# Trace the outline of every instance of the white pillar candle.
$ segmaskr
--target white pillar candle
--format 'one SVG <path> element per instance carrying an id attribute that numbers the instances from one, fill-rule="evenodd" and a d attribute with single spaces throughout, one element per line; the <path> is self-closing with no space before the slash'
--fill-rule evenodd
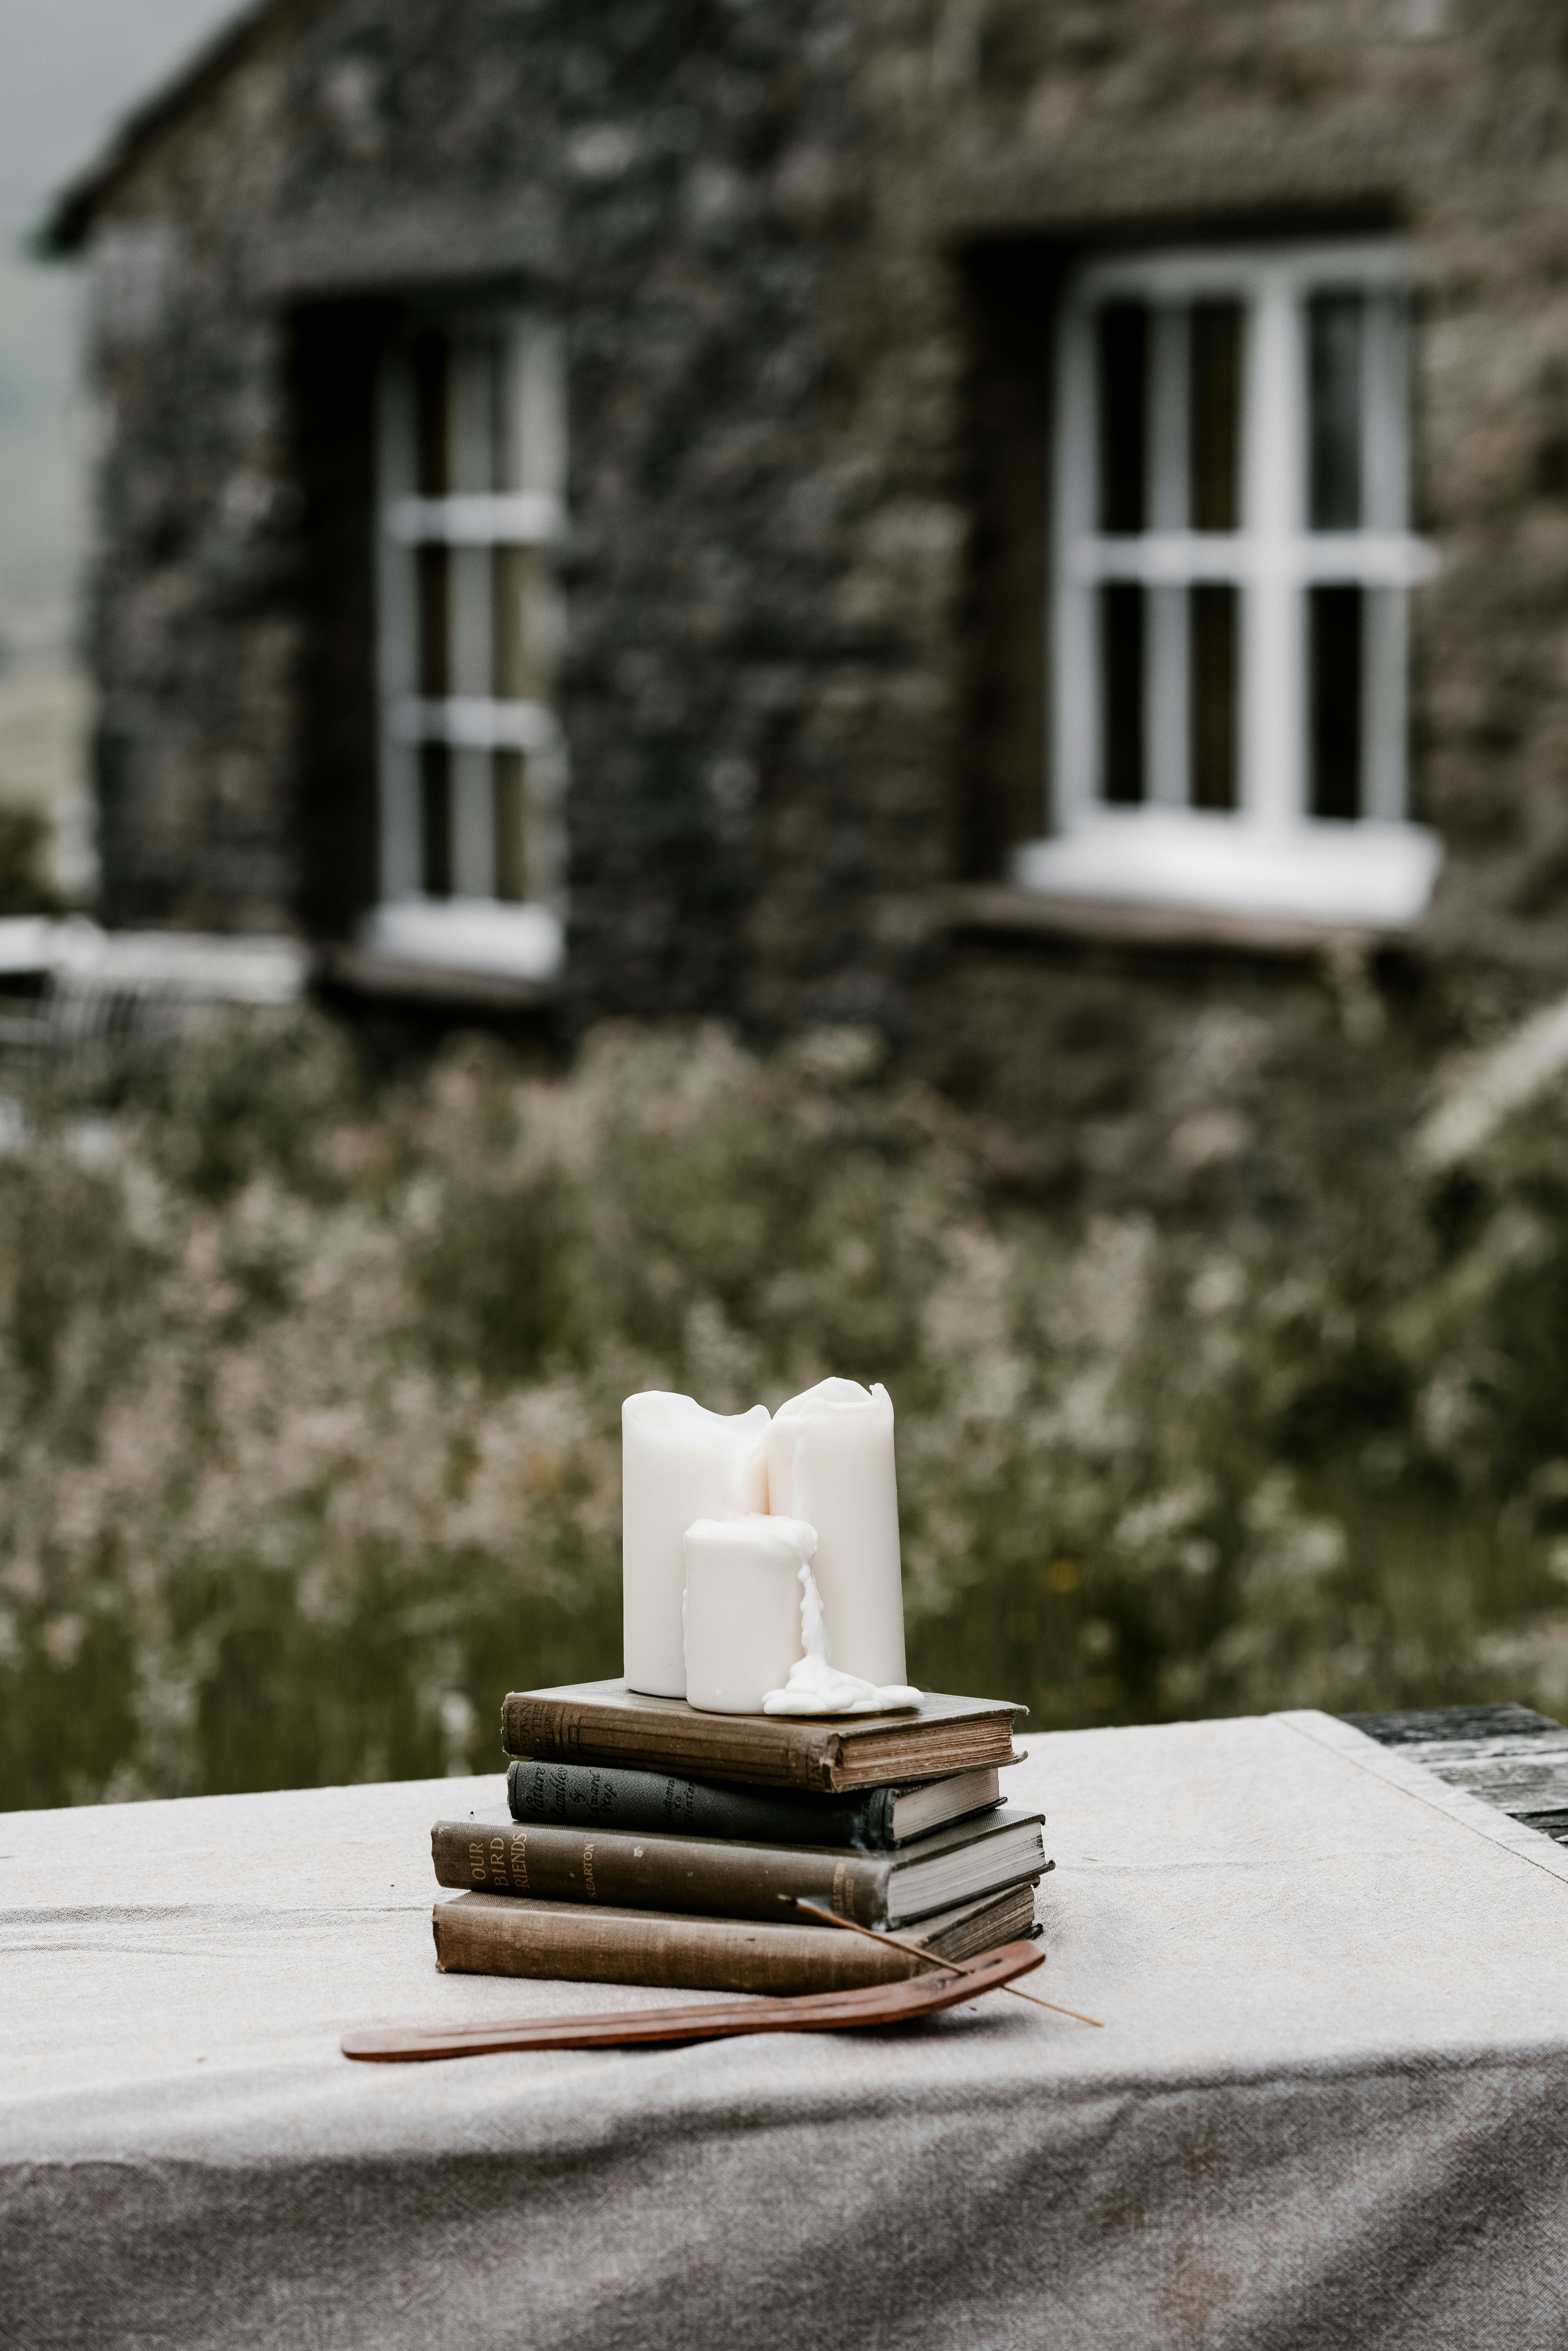
<path id="1" fill-rule="evenodd" d="M 760 1713 L 766 1696 L 782 1685 L 803 1651 L 800 1575 L 816 1552 L 817 1538 L 812 1527 L 789 1517 L 758 1514 L 731 1520 L 698 1520 L 685 1531 L 686 1699 L 697 1709 L 725 1713 Z"/>
<path id="2" fill-rule="evenodd" d="M 835 1667 L 841 1673 L 877 1686 L 903 1686 L 906 1672 L 892 1405 L 884 1388 L 831 1377 L 779 1407 L 768 1432 L 769 1509 L 815 1526 L 819 1543 L 813 1564 Z"/>
<path id="3" fill-rule="evenodd" d="M 623 1597 L 624 1677 L 632 1689 L 677 1698 L 685 1693 L 682 1614 L 685 1574 L 684 1531 L 695 1520 L 766 1512 L 768 1506 L 766 1436 L 769 1415 L 762 1405 L 737 1416 L 710 1413 L 687 1396 L 653 1390 L 628 1397 L 622 1406 Z"/>

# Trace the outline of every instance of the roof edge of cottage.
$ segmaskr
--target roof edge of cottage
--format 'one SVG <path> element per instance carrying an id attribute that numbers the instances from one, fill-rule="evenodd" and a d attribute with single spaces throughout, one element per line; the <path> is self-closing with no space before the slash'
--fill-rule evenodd
<path id="1" fill-rule="evenodd" d="M 167 81 L 122 118 L 98 157 L 60 191 L 35 231 L 31 242 L 34 252 L 44 259 L 69 257 L 83 247 L 99 206 L 162 135 L 240 62 L 270 22 L 298 0 L 254 0 L 200 44 Z"/>

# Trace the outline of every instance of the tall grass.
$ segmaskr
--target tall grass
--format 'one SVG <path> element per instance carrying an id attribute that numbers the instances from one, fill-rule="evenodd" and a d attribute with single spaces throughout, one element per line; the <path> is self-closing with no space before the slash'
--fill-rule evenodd
<path id="1" fill-rule="evenodd" d="M 43 1105 L 0 1166 L 0 1802 L 12 1806 L 484 1768 L 505 1689 L 619 1669 L 619 1404 L 635 1387 L 683 1388 L 719 1410 L 779 1400 L 830 1372 L 885 1382 L 894 1399 L 914 1678 L 1019 1698 L 1039 1728 L 1301 1704 L 1348 1709 L 1500 1696 L 1568 1702 L 1568 1131 L 1555 1108 L 1517 1120 L 1460 1176 L 1422 1181 L 1385 1165 L 1311 1170 L 1269 1230 L 1161 1231 L 1145 1219 L 1056 1219 L 993 1199 L 971 1129 L 928 1092 L 875 1081 L 854 1037 L 817 1038 L 762 1063 L 717 1031 L 601 1033 L 569 1078 L 543 1081 L 477 1042 L 455 1047 L 420 1084 L 371 1087 L 332 1026 L 308 1014 L 215 1024 L 188 1040 L 149 1099 L 90 1119 Z"/>

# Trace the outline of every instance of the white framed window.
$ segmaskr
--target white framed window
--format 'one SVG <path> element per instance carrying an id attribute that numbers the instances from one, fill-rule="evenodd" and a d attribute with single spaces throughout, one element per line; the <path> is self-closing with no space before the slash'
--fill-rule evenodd
<path id="1" fill-rule="evenodd" d="M 1395 246 L 1351 243 L 1168 252 L 1099 260 L 1080 269 L 1064 292 L 1058 351 L 1051 643 L 1053 836 L 1015 852 L 1015 880 L 1049 893 L 1400 928 L 1426 905 L 1441 856 L 1435 835 L 1409 820 L 1406 794 L 1408 590 L 1432 566 L 1431 549 L 1408 528 L 1408 342 L 1405 267 Z"/>
<path id="2" fill-rule="evenodd" d="M 384 360 L 378 388 L 376 557 L 380 727 L 380 902 L 362 925 L 363 944 L 394 957 L 544 980 L 560 966 L 566 752 L 553 698 L 564 621 L 553 552 L 565 527 L 566 430 L 562 352 L 559 328 L 537 314 L 460 314 L 419 325 Z"/>

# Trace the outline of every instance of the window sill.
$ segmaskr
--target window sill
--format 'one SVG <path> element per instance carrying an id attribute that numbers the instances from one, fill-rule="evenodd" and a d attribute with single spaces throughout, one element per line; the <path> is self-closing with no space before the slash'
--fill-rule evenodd
<path id="1" fill-rule="evenodd" d="M 1119 901 L 1059 897 L 1005 885 L 962 885 L 948 893 L 949 926 L 957 933 L 1133 950 L 1224 953 L 1285 959 L 1311 957 L 1347 940 L 1375 948 L 1392 943 L 1403 934 L 1310 921 L 1249 917 Z"/>
<path id="2" fill-rule="evenodd" d="M 327 945 L 318 951 L 317 975 L 319 981 L 358 996 L 403 1003 L 499 1011 L 521 1011 L 553 1002 L 557 992 L 553 985 L 490 975 L 418 961 L 398 959 L 350 946 Z"/>
<path id="3" fill-rule="evenodd" d="M 1305 822 L 1275 831 L 1235 818 L 1180 810 L 1103 811 L 1083 828 L 1061 838 L 1025 844 L 1012 858 L 1009 896 L 1028 896 L 1098 912 L 1163 918 L 1168 925 L 1201 921 L 1211 935 L 1238 925 L 1257 936 L 1281 932 L 1404 934 L 1418 920 L 1427 904 L 1442 858 L 1437 836 L 1416 825 L 1374 821 L 1356 823 Z"/>
<path id="4" fill-rule="evenodd" d="M 362 918 L 354 944 L 323 951 L 324 976 L 364 993 L 430 1001 L 513 1008 L 540 1003 L 552 997 L 564 963 L 564 937 L 559 918 L 545 905 L 503 904 L 485 899 L 409 899 L 378 906 Z"/>

